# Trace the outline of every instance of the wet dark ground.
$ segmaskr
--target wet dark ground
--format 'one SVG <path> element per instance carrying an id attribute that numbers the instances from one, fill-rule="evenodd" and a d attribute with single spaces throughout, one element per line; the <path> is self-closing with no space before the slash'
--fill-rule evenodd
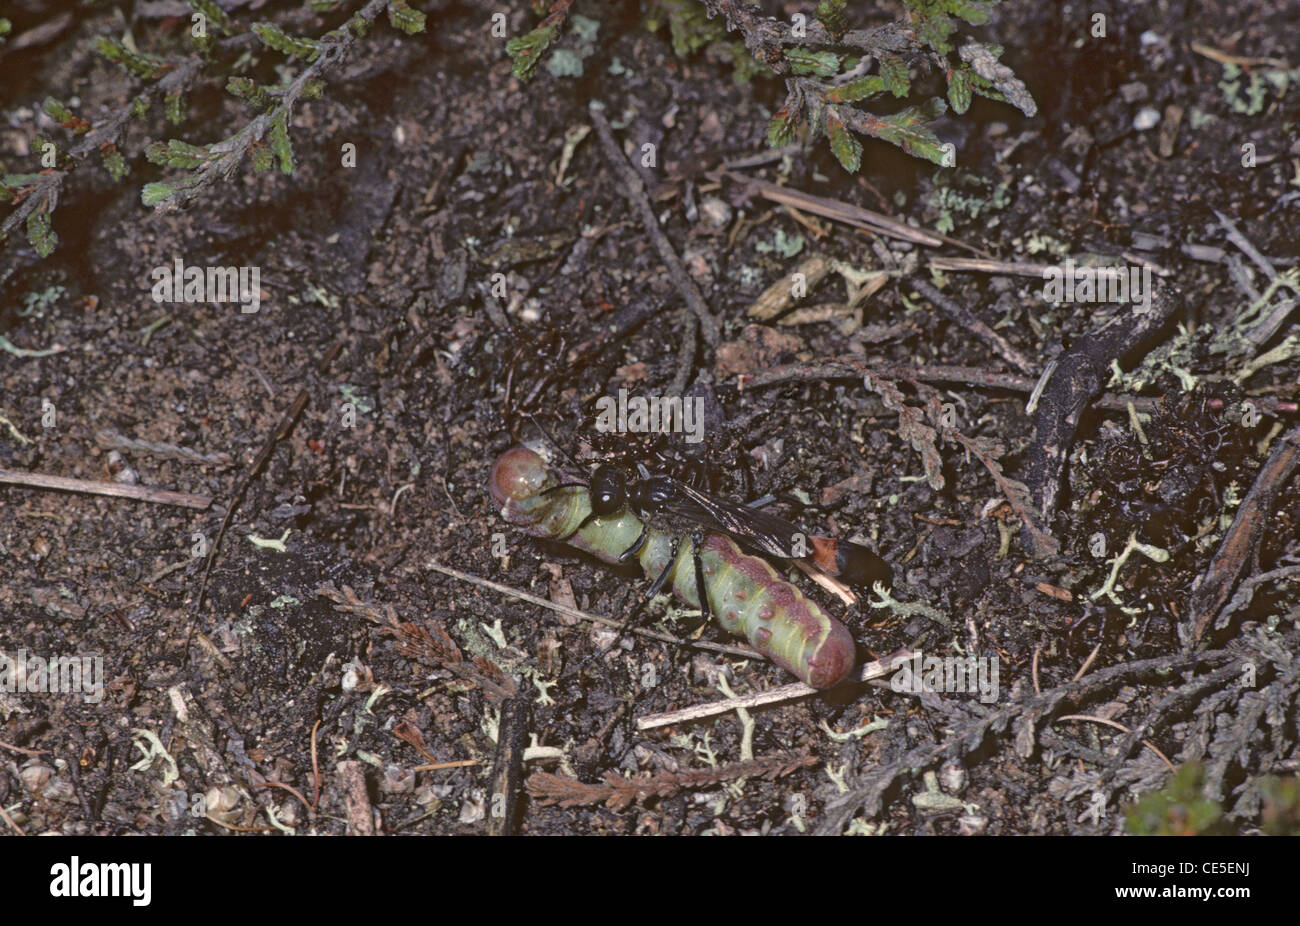
<path id="1" fill-rule="evenodd" d="M 0 357 L 1 468 L 107 481 L 126 463 L 144 484 L 214 497 L 206 511 L 7 485 L 0 489 L 0 651 L 102 657 L 104 698 L 0 693 L 0 804 L 26 833 L 348 832 L 361 813 L 346 784 L 359 766 L 377 832 L 476 833 L 489 829 L 506 731 L 540 750 L 524 767 L 600 784 L 608 773 L 680 775 L 742 760 L 743 726 L 735 713 L 639 733 L 635 718 L 719 699 L 718 678 L 743 695 L 793 681 L 774 665 L 636 638 L 600 655 L 609 633 L 427 568 L 430 561 L 601 615 L 628 615 L 643 587 L 635 577 L 503 525 L 485 491 L 491 461 L 541 420 L 571 454 L 592 446 L 591 400 L 618 390 L 665 392 L 682 367 L 683 304 L 592 132 L 556 179 L 565 142 L 601 100 L 621 140 L 660 146 L 648 193 L 665 232 L 722 325 L 722 343 L 688 356 L 690 380 L 709 399 L 721 471 L 754 470 L 753 494 L 786 493 L 781 511 L 816 530 L 862 538 L 895 566 L 895 597 L 941 615 L 842 604 L 798 580 L 849 626 L 864 661 L 903 647 L 999 659 L 1001 695 L 991 708 L 964 694 L 917 697 L 863 684 L 753 712 L 752 754 L 813 757 L 784 776 L 681 786 L 623 806 L 519 804 L 521 833 L 842 832 L 1118 833 L 1134 795 L 1164 786 L 1171 762 L 1202 761 L 1232 833 L 1262 826 L 1259 775 L 1295 775 L 1294 586 L 1268 584 L 1191 658 L 1179 633 L 1197 585 L 1281 430 L 1294 428 L 1300 366 L 1292 356 L 1234 382 L 1243 360 L 1194 343 L 1145 388 L 1141 438 L 1123 408 L 1090 407 L 1081 421 L 1057 520 L 1058 556 L 1031 558 L 991 470 L 951 441 L 940 447 L 943 487 L 935 489 L 893 411 L 857 377 L 826 375 L 743 389 L 737 373 L 847 358 L 900 383 L 909 403 L 952 402 L 963 434 L 997 443 L 1001 471 L 1020 480 L 1033 436 L 1023 391 L 903 377 L 896 368 L 956 365 L 1007 372 L 1001 359 L 897 278 L 839 319 L 796 326 L 753 325 L 745 309 L 812 253 L 865 269 L 970 251 L 912 246 L 784 210 L 711 171 L 757 151 L 780 92 L 774 81 L 735 85 L 725 62 L 675 58 L 666 33 L 640 29 L 633 3 L 600 13 L 599 45 L 579 78 L 514 79 L 500 42 L 485 37 L 486 5 L 436 3 L 425 34 L 400 39 L 391 27 L 294 117 L 296 174 L 243 172 L 181 213 L 155 217 L 139 204 L 139 186 L 161 173 L 139 157 L 121 186 L 96 169 L 78 171 L 53 218 L 62 245 L 44 261 L 20 237 L 6 247 L 0 334 L 23 348 L 65 347 L 47 358 Z M 1300 14 L 1280 3 L 1006 4 L 990 29 L 1040 105 L 1034 119 L 985 100 L 948 125 L 961 167 L 945 171 L 868 141 L 861 175 L 846 176 L 824 146 L 744 173 L 918 222 L 1001 260 L 1052 261 L 1067 253 L 1138 254 L 1168 270 L 1184 301 L 1156 344 L 1190 330 L 1228 331 L 1248 300 L 1223 264 L 1194 260 L 1178 247 L 1193 242 L 1237 256 L 1215 209 L 1284 270 L 1297 259 L 1297 92 L 1266 83 L 1253 113 L 1248 72 L 1231 91 L 1219 55 L 1286 60 Z M 123 25 L 105 10 L 83 13 L 43 43 L 5 54 L 0 160 L 18 172 L 44 96 L 77 97 L 86 113 L 126 100 L 130 85 L 86 45 Z M 948 271 L 941 285 L 1040 368 L 1099 324 L 1091 307 L 1042 305 L 1035 279 Z M 148 269 L 184 261 L 260 266 L 264 303 L 256 315 L 218 304 L 159 305 L 148 298 Z M 195 93 L 183 131 L 152 117 L 127 135 L 130 151 L 163 136 L 213 141 L 238 126 L 239 105 L 215 91 Z M 1263 516 L 1252 576 L 1295 562 L 1300 483 L 1284 483 Z M 238 484 L 303 388 L 310 399 L 241 496 L 199 603 L 206 555 Z M 230 458 L 223 464 L 133 448 L 112 461 L 106 432 Z M 1115 595 L 1097 595 L 1128 538 L 1170 552 L 1163 563 L 1137 552 L 1122 565 Z M 833 273 L 804 302 L 844 304 L 844 286 Z M 1087 40 L 1090 13 L 1108 14 L 1113 42 Z M 49 19 L 19 4 L 15 36 Z M 1258 686 L 1241 695 L 1238 663 L 1254 660 Z M 1153 107 L 1165 128 L 1135 130 L 1142 108 Z M 137 20 L 136 41 L 176 22 Z M 687 634 L 690 621 L 651 620 L 654 628 Z M 356 143 L 357 168 L 340 168 L 338 151 Z M 1086 813 L 1096 790 L 1108 795 L 1104 814 Z M 1245 141 L 1260 153 L 1257 167 L 1242 167 Z M 249 542 L 286 535 L 283 552 Z M 702 640 L 736 643 L 711 625 Z M 842 737 L 880 718 L 881 730 Z M 511 34 L 534 21 L 517 10 Z M 498 272 L 510 295 L 491 297 Z"/>

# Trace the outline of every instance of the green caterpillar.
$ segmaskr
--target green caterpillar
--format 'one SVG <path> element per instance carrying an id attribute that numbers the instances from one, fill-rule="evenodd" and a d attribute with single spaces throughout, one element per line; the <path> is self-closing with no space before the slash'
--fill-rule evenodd
<path id="1" fill-rule="evenodd" d="M 846 627 L 783 579 L 767 561 L 743 552 L 729 537 L 708 533 L 699 554 L 705 586 L 712 612 L 729 632 L 745 636 L 753 647 L 812 687 L 826 689 L 846 679 L 856 662 L 855 644 Z M 539 454 L 522 445 L 511 448 L 495 461 L 489 476 L 489 489 L 505 520 L 534 536 L 561 540 L 608 563 L 619 563 L 619 555 L 631 546 L 642 530 L 642 522 L 630 512 L 594 520 L 578 529 L 592 508 L 586 486 L 571 486 L 548 492 L 562 481 Z M 693 607 L 700 607 L 690 542 L 681 543 L 668 584 L 678 599 Z M 647 576 L 657 576 L 670 562 L 673 535 L 651 528 L 637 558 Z"/>

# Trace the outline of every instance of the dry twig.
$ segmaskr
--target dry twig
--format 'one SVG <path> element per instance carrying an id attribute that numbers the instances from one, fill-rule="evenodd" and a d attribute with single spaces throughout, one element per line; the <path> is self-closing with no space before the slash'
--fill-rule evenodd
<path id="1" fill-rule="evenodd" d="M 664 633 L 643 628 L 625 628 L 622 621 L 586 612 L 540 598 L 499 583 L 488 580 L 431 561 L 426 564 L 427 568 L 466 582 L 477 585 L 555 612 L 570 617 L 633 633 L 648 639 L 652 639 L 678 646 L 715 652 L 747 659 L 765 659 L 758 651 L 747 647 L 686 640 Z"/>
<path id="2" fill-rule="evenodd" d="M 646 777 L 628 778 L 613 771 L 606 772 L 603 784 L 588 784 L 566 776 L 540 772 L 530 775 L 527 784 L 529 794 L 543 804 L 556 804 L 567 807 L 604 803 L 611 811 L 621 811 L 635 802 L 655 797 L 669 797 L 681 791 L 697 790 L 740 778 L 759 777 L 770 780 L 789 774 L 797 769 L 819 764 L 817 757 L 802 756 L 775 756 L 728 764 L 714 768 L 677 771 L 662 770 Z"/>
<path id="3" fill-rule="evenodd" d="M 1257 548 L 1274 513 L 1275 501 L 1287 481 L 1300 463 L 1300 426 L 1296 426 L 1281 437 L 1272 453 L 1259 472 L 1203 578 L 1193 595 L 1187 616 L 1179 631 L 1185 646 L 1197 645 L 1228 602 L 1229 596 Z"/>
<path id="4" fill-rule="evenodd" d="M 615 139 L 611 128 L 601 108 L 593 104 L 589 112 L 608 160 L 618 176 L 620 191 L 638 216 L 647 235 L 651 238 L 674 284 L 697 319 L 705 341 L 711 347 L 716 347 L 720 339 L 720 323 L 710 310 L 660 226 L 645 191 L 641 178 L 628 162 Z"/>
<path id="5" fill-rule="evenodd" d="M 269 458 L 275 446 L 288 432 L 307 403 L 309 395 L 306 389 L 300 389 L 292 404 L 263 445 L 252 465 L 246 470 L 233 491 L 214 541 L 209 551 L 198 590 L 195 610 L 201 609 L 210 572 L 231 519 L 247 487 Z"/>
<path id="6" fill-rule="evenodd" d="M 86 480 L 4 469 L 0 469 L 0 483 L 125 498 L 161 504 L 174 505 L 197 509 L 206 509 L 212 502 L 213 497 L 123 483 Z"/>
<path id="7" fill-rule="evenodd" d="M 783 703 L 807 696 L 825 694 L 824 690 L 815 689 L 799 681 L 751 695 L 695 705 L 683 709 L 646 716 L 637 719 L 636 726 L 639 732 L 675 724 L 690 722 L 731 712 L 739 708 L 748 709 Z M 914 654 L 911 650 L 902 649 L 880 659 L 863 665 L 852 677 L 841 684 L 847 685 L 860 683 L 888 675 L 913 658 Z"/>
<path id="8" fill-rule="evenodd" d="M 1035 372 L 1035 366 L 1016 348 L 963 305 L 940 291 L 925 280 L 914 278 L 908 281 L 917 291 L 945 315 L 973 334 L 987 345 L 999 356 L 1013 367 L 1027 374 Z"/>
<path id="9" fill-rule="evenodd" d="M 498 728 L 496 752 L 490 778 L 489 794 L 491 798 L 490 808 L 485 817 L 488 835 L 513 835 L 517 832 L 522 805 L 523 773 L 523 756 L 531 724 L 531 704 L 527 698 L 516 696 L 503 704 Z"/>

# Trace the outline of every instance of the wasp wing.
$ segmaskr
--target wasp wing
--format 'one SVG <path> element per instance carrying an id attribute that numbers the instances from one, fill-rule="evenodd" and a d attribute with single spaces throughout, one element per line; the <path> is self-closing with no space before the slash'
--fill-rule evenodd
<path id="1" fill-rule="evenodd" d="M 806 559 L 823 571 L 853 585 L 869 587 L 877 580 L 892 586 L 892 570 L 887 563 L 872 551 L 858 544 L 809 535 L 789 521 L 754 508 L 704 495 L 674 479 L 675 495 L 660 507 L 663 511 L 729 536 L 762 553 L 782 559 Z"/>
<path id="2" fill-rule="evenodd" d="M 768 555 L 788 559 L 805 557 L 809 553 L 807 535 L 789 521 L 736 503 L 703 495 L 685 484 L 674 480 L 677 495 L 662 506 L 664 512 L 689 520 L 714 531 L 724 533 Z"/>

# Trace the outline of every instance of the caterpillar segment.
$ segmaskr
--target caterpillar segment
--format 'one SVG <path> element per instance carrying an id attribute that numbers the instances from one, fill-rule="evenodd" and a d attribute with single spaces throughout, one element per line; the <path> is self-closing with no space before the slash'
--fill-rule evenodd
<path id="1" fill-rule="evenodd" d="M 755 649 L 814 688 L 826 689 L 846 679 L 856 661 L 855 644 L 846 627 L 788 582 L 765 560 L 745 553 L 732 539 L 712 532 L 706 535 L 699 554 L 705 592 L 711 610 L 727 631 L 744 636 Z M 505 520 L 533 536 L 559 540 L 614 565 L 642 532 L 642 521 L 630 512 L 585 522 L 591 510 L 587 487 L 572 485 L 550 491 L 562 481 L 538 453 L 519 444 L 496 459 L 489 476 L 489 489 Z M 692 607 L 700 607 L 691 539 L 681 540 L 668 582 L 676 598 Z M 648 577 L 657 577 L 672 557 L 674 535 L 651 528 L 636 558 Z"/>

